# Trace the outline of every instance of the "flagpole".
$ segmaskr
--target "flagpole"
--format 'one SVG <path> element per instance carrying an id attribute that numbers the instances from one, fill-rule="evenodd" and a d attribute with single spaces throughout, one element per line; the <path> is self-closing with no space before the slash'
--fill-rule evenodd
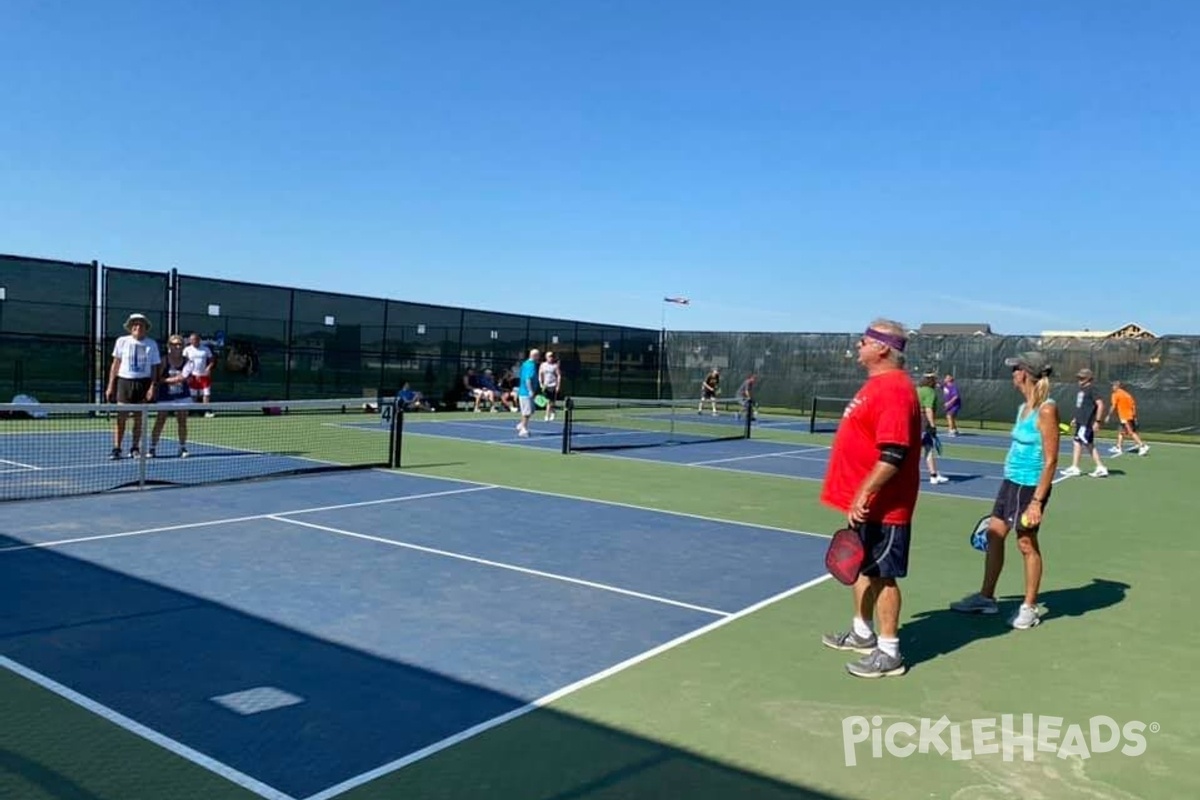
<path id="1" fill-rule="evenodd" d="M 661 308 L 661 323 L 659 343 L 659 351 L 656 393 L 659 400 L 663 400 L 663 392 L 664 374 L 667 368 L 667 308 L 668 304 L 690 305 L 690 298 L 677 296 L 673 297 L 669 296 L 663 298 Z"/>
<path id="2" fill-rule="evenodd" d="M 656 397 L 659 401 L 663 399 L 662 395 L 663 373 L 666 367 L 665 360 L 666 326 L 666 313 L 667 303 L 665 299 L 660 303 L 661 309 L 661 322 L 659 339 L 658 366 L 656 377 Z"/>

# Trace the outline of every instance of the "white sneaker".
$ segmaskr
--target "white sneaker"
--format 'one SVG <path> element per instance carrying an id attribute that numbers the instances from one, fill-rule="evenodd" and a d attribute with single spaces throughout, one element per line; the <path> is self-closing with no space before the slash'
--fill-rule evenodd
<path id="1" fill-rule="evenodd" d="M 1107 468 L 1103 467 L 1096 467 L 1093 471 L 1089 473 L 1089 477 L 1097 478 L 1101 478 L 1106 477 L 1109 475 Z"/>
<path id="2" fill-rule="evenodd" d="M 1113 455 L 1119 455 L 1121 452 L 1121 448 L 1115 445 L 1108 448 L 1108 452 Z"/>
<path id="3" fill-rule="evenodd" d="M 1029 606 L 1022 604 L 1016 615 L 1011 618 L 1010 623 L 1013 628 L 1021 630 L 1025 630 L 1037 626 L 1040 622 L 1040 617 L 1036 606 Z"/>
<path id="4" fill-rule="evenodd" d="M 520 429 L 518 432 L 518 436 L 521 438 L 527 438 L 531 435 L 527 429 Z"/>
<path id="5" fill-rule="evenodd" d="M 1082 474 L 1080 469 L 1076 466 L 1072 466 L 1062 470 L 1061 472 L 1064 477 L 1071 477 L 1078 476 Z"/>
<path id="6" fill-rule="evenodd" d="M 1136 452 L 1140 456 L 1146 456 L 1150 449 L 1149 445 L 1143 445 L 1138 448 Z"/>
<path id="7" fill-rule="evenodd" d="M 950 479 L 944 475 L 938 474 L 930 477 L 929 482 L 934 485 L 941 484 L 949 483 Z"/>

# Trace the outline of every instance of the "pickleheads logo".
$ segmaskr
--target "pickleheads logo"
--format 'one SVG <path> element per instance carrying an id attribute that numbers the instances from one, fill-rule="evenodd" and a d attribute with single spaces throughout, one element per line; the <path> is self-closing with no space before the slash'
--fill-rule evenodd
<path id="1" fill-rule="evenodd" d="M 1013 761 L 1019 751 L 1024 761 L 1034 761 L 1038 754 L 1051 754 L 1061 759 L 1075 756 L 1086 759 L 1095 754 L 1118 752 L 1127 757 L 1141 756 L 1147 749 L 1146 733 L 1155 734 L 1159 732 L 1159 724 L 1130 721 L 1121 724 L 1111 717 L 1101 715 L 1092 717 L 1085 722 L 1066 725 L 1063 717 L 1028 714 L 1016 715 L 1007 714 L 997 718 L 980 718 L 961 723 L 950 721 L 945 715 L 935 721 L 923 717 L 917 726 L 907 721 L 894 722 L 884 726 L 882 716 L 853 716 L 842 719 L 843 742 L 846 766 L 856 766 L 859 756 L 859 746 L 868 742 L 871 758 L 883 758 L 885 753 L 898 758 L 935 752 L 939 755 L 950 754 L 953 760 L 968 760 L 978 757 L 999 755 L 1006 761 Z"/>

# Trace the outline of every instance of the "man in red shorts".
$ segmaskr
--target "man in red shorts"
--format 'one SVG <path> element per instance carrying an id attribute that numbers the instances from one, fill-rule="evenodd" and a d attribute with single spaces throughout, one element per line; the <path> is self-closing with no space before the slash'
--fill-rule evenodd
<path id="1" fill-rule="evenodd" d="M 184 357 L 192 364 L 192 372 L 187 385 L 191 391 L 193 398 L 204 404 L 209 404 L 211 397 L 212 369 L 214 361 L 212 351 L 203 341 L 199 333 L 193 332 L 190 336 L 188 345 L 183 352 Z M 205 417 L 212 417 L 211 411 L 207 411 Z"/>
<path id="2" fill-rule="evenodd" d="M 858 343 L 858 360 L 867 372 L 867 380 L 845 410 L 832 445 L 830 460 L 821 495 L 822 502 L 846 514 L 850 526 L 857 529 L 866 547 L 862 571 L 853 588 L 854 614 L 850 631 L 823 636 L 823 644 L 829 648 L 863 653 L 864 658 L 846 665 L 850 675 L 867 678 L 903 675 L 907 668 L 899 649 L 898 629 L 901 601 L 897 580 L 906 576 L 912 519 L 919 492 L 921 448 L 921 411 L 915 387 L 904 368 L 905 329 L 896 322 L 881 319 L 872 322 Z M 872 622 L 878 621 L 878 635 Z"/>

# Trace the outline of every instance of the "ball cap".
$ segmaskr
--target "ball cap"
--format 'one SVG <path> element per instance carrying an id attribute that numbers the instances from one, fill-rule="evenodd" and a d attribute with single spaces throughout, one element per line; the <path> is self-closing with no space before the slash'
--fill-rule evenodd
<path id="1" fill-rule="evenodd" d="M 144 326 L 147 332 L 149 332 L 151 328 L 150 320 L 144 315 L 140 313 L 131 313 L 124 324 L 124 327 L 127 331 L 131 330 L 132 324 L 135 322 L 141 322 Z"/>
<path id="2" fill-rule="evenodd" d="M 1036 377 L 1048 376 L 1052 373 L 1052 368 L 1045 356 L 1041 353 L 1036 351 L 1030 351 L 1005 360 L 1005 365 L 1014 368 L 1019 368 Z"/>

